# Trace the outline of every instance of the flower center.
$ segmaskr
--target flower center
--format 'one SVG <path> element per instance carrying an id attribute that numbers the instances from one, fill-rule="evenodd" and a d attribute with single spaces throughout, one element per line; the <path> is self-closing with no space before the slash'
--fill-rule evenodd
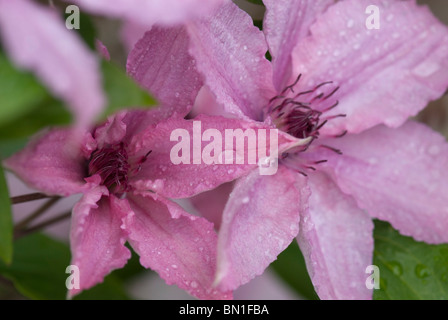
<path id="1" fill-rule="evenodd" d="M 305 139 L 311 137 L 310 144 L 319 137 L 319 130 L 330 120 L 339 117 L 346 117 L 342 114 L 330 116 L 324 116 L 325 113 L 337 107 L 339 103 L 338 101 L 331 101 L 331 97 L 340 89 L 331 85 L 334 83 L 330 81 L 322 83 L 310 90 L 300 92 L 296 94 L 293 89 L 298 83 L 301 77 L 301 73 L 294 83 L 283 90 L 281 94 L 271 99 L 268 113 L 277 128 L 299 139 Z M 292 92 L 294 95 L 289 94 L 288 91 Z M 337 136 L 342 136 L 344 133 Z"/>
<path id="2" fill-rule="evenodd" d="M 318 139 L 320 134 L 319 130 L 329 121 L 335 118 L 345 117 L 345 114 L 327 115 L 328 111 L 332 110 L 338 106 L 339 101 L 330 98 L 339 90 L 339 87 L 334 86 L 332 81 L 324 82 L 316 86 L 310 90 L 295 93 L 294 89 L 301 78 L 301 73 L 294 83 L 284 89 L 281 93 L 270 100 L 266 114 L 270 117 L 277 128 L 297 138 L 302 139 L 311 138 L 308 143 L 299 147 L 290 149 L 282 154 L 282 163 L 307 177 L 306 170 L 316 170 L 315 165 L 328 161 L 324 160 L 309 162 L 301 158 L 300 154 L 308 149 L 313 142 Z M 316 147 L 321 147 L 329 149 L 339 154 L 343 153 L 339 150 L 326 145 L 321 144 Z M 343 136 L 348 132 L 346 131 L 331 137 L 338 138 Z"/>
<path id="3" fill-rule="evenodd" d="M 118 144 L 105 146 L 104 148 L 98 149 L 92 153 L 88 165 L 89 176 L 99 174 L 102 180 L 101 183 L 108 188 L 111 193 L 121 193 L 129 191 L 128 176 L 129 167 L 127 153 L 123 143 Z"/>

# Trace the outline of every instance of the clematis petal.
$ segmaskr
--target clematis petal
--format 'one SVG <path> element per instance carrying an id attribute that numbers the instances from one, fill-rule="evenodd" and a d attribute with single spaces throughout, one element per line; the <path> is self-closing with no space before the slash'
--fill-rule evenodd
<path id="1" fill-rule="evenodd" d="M 56 12 L 27 0 L 0 0 L 0 32 L 5 48 L 14 62 L 20 67 L 34 72 L 51 90 L 57 96 L 63 99 L 68 104 L 75 116 L 76 123 L 83 128 L 92 123 L 103 108 L 105 100 L 103 93 L 99 67 L 97 59 L 74 33 L 67 29 L 63 21 L 58 16 Z"/>
<path id="2" fill-rule="evenodd" d="M 272 83 L 272 72 L 270 64 L 265 58 L 267 47 L 263 33 L 254 26 L 251 17 L 241 10 L 235 4 L 231 3 L 220 8 L 215 15 L 207 19 L 188 23 L 187 28 L 190 39 L 190 52 L 195 59 L 198 70 L 204 75 L 206 84 L 217 97 L 217 102 L 223 105 L 229 113 L 242 117 L 246 116 L 255 120 L 262 120 L 263 116 L 262 109 L 275 94 Z"/>
<path id="3" fill-rule="evenodd" d="M 223 218 L 218 240 L 218 264 L 216 278 L 216 282 L 221 290 L 233 290 L 262 273 L 291 242 L 297 235 L 299 231 L 300 212 L 306 209 L 309 193 L 305 178 L 289 170 L 281 165 L 278 172 L 271 176 L 261 176 L 256 170 L 238 180 L 223 213 Z"/>
<path id="4" fill-rule="evenodd" d="M 86 193 L 83 197 L 74 207 L 72 216 L 70 241 L 72 254 L 72 260 L 71 264 L 79 267 L 80 281 L 80 285 L 79 289 L 72 289 L 69 293 L 70 298 L 84 290 L 88 289 L 103 281 L 105 276 L 109 274 L 112 270 L 122 268 L 131 256 L 130 252 L 124 245 L 126 241 L 127 234 L 123 226 L 123 221 L 131 214 L 127 200 L 121 200 L 112 195 L 108 196 L 108 191 L 104 186 L 99 186 Z"/>
<path id="5" fill-rule="evenodd" d="M 202 79 L 200 75 L 196 70 L 195 61 L 188 52 L 188 45 L 189 41 L 188 36 L 184 27 L 163 28 L 155 26 L 149 31 L 138 41 L 128 58 L 127 67 L 128 73 L 139 83 L 157 97 L 167 114 L 171 115 L 175 113 L 182 117 L 186 116 L 192 107 L 198 92 L 202 85 Z"/>
<path id="6" fill-rule="evenodd" d="M 343 155 L 337 155 L 331 151 L 318 157 L 328 160 L 327 166 L 322 165 L 334 178 L 338 185 L 344 193 L 352 195 L 360 208 L 367 210 L 372 217 L 388 221 L 403 234 L 428 243 L 439 243 L 448 242 L 448 192 L 448 174 L 446 169 L 448 161 L 448 144 L 443 137 L 425 126 L 414 122 L 409 122 L 399 128 L 393 130 L 384 126 L 379 126 L 358 135 L 348 135 L 344 138 L 329 140 L 323 143 L 342 150 Z"/>
<path id="7" fill-rule="evenodd" d="M 372 291 L 366 288 L 366 267 L 372 264 L 373 250 L 373 224 L 369 215 L 357 207 L 353 198 L 342 193 L 328 175 L 318 172 L 309 175 L 309 186 L 312 191 L 309 201 L 309 210 L 302 211 L 298 241 L 305 258 L 306 264 L 316 291 L 321 299 L 372 299 Z"/>
<path id="8" fill-rule="evenodd" d="M 263 0 L 266 7 L 266 13 L 263 24 L 263 28 L 269 47 L 269 51 L 273 59 L 274 79 L 275 87 L 279 92 L 289 84 L 285 82 L 291 78 L 291 53 L 298 42 L 309 35 L 309 28 L 315 21 L 317 16 L 334 3 L 334 0 Z"/>
<path id="9" fill-rule="evenodd" d="M 44 132 L 38 136 L 34 137 L 32 141 L 22 150 L 4 161 L 5 167 L 11 170 L 21 179 L 31 187 L 49 194 L 54 194 L 64 196 L 68 196 L 83 191 L 85 183 L 84 179 L 85 175 L 85 160 L 81 152 L 73 150 L 79 150 L 79 145 L 74 145 L 73 135 L 73 131 L 60 129 L 56 129 Z M 89 146 L 83 146 L 87 149 Z"/>
<path id="10" fill-rule="evenodd" d="M 222 215 L 226 204 L 232 191 L 234 186 L 233 182 L 228 182 L 230 183 L 225 183 L 212 190 L 201 193 L 189 199 L 194 207 L 198 211 L 200 215 L 204 217 L 209 221 L 213 223 L 216 230 L 219 230 L 222 220 Z"/>
<path id="11" fill-rule="evenodd" d="M 97 143 L 99 148 L 103 148 L 103 145 L 111 144 L 115 144 L 122 141 L 126 135 L 126 125 L 122 119 L 127 115 L 127 112 L 120 112 L 108 117 L 106 122 L 102 126 L 96 127 L 94 133 L 94 137 Z"/>
<path id="12" fill-rule="evenodd" d="M 98 0 L 94 1 L 86 0 L 65 0 L 68 2 L 78 4 L 84 9 L 96 14 L 106 15 L 111 17 L 134 21 L 141 24 L 151 26 L 155 23 L 170 25 L 183 23 L 191 19 L 197 18 L 211 13 L 220 5 L 228 1 L 228 0 L 155 0 L 114 0 L 111 4 L 111 0 Z"/>
<path id="13" fill-rule="evenodd" d="M 187 120 L 176 118 L 172 118 L 152 126 L 132 139 L 128 152 L 131 163 L 139 163 L 138 168 L 130 178 L 130 182 L 136 190 L 150 190 L 170 198 L 185 198 L 214 188 L 223 183 L 231 181 L 245 174 L 249 171 L 257 167 L 259 153 L 262 148 L 257 148 L 262 142 L 266 142 L 266 154 L 270 154 L 269 150 L 271 145 L 270 137 L 272 128 L 261 123 L 256 122 L 201 115 L 193 120 Z M 258 145 L 246 143 L 241 151 L 235 139 L 226 138 L 226 132 L 236 133 L 243 135 L 244 132 L 258 140 Z M 289 135 L 279 132 L 278 139 L 279 153 L 297 140 Z M 206 134 L 210 133 L 209 140 L 200 141 Z M 266 134 L 263 139 L 260 135 L 263 130 Z M 236 164 L 237 160 L 241 160 L 241 164 Z M 146 161 L 142 161 L 147 154 Z M 233 161 L 229 162 L 230 156 Z"/>
<path id="14" fill-rule="evenodd" d="M 129 232 L 129 240 L 132 246 L 139 255 L 141 264 L 146 267 L 156 271 L 169 285 L 174 284 L 200 299 L 231 299 L 231 292 L 221 292 L 212 288 L 213 278 L 216 265 L 216 249 L 217 237 L 212 224 L 206 220 L 189 214 L 176 204 L 152 193 L 135 193 L 128 196 L 131 209 L 135 212 L 135 216 L 127 221 L 126 228 Z"/>
<path id="15" fill-rule="evenodd" d="M 341 89 L 332 97 L 339 100 L 339 106 L 327 114 L 346 114 L 346 118 L 339 118 L 331 121 L 321 130 L 334 135 L 346 130 L 357 133 L 382 123 L 394 128 L 404 123 L 409 116 L 415 115 L 426 106 L 428 102 L 442 96 L 448 85 L 448 29 L 437 20 L 426 7 L 420 7 L 413 1 L 348 0 L 338 2 L 317 18 L 317 22 L 311 27 L 311 35 L 298 44 L 293 53 L 294 75 L 302 73 L 301 84 L 304 90 L 326 81 L 334 81 Z M 366 26 L 369 22 L 369 14 L 364 14 L 371 5 L 375 5 L 379 9 L 380 19 L 380 28 L 369 30 Z"/>

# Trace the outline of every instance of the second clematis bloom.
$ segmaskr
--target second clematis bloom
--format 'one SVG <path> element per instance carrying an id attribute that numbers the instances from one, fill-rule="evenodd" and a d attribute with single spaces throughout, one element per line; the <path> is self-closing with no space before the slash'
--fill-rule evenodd
<path id="1" fill-rule="evenodd" d="M 172 131 L 181 129 L 192 133 L 192 122 L 178 117 L 166 118 L 158 108 L 151 111 L 136 111 L 122 112 L 109 118 L 106 123 L 85 134 L 81 142 L 73 138 L 71 129 L 52 129 L 34 138 L 24 150 L 5 160 L 4 164 L 30 186 L 51 195 L 67 196 L 81 192 L 84 196 L 73 208 L 70 239 L 72 255 L 72 264 L 78 266 L 80 273 L 80 289 L 72 289 L 68 295 L 72 296 L 101 282 L 112 270 L 123 267 L 132 254 L 124 245 L 127 241 L 138 254 L 142 265 L 155 271 L 169 284 L 175 284 L 199 299 L 222 299 L 231 298 L 231 291 L 222 292 L 212 287 L 216 264 L 217 236 L 212 223 L 203 218 L 190 215 L 176 203 L 168 199 L 188 197 L 239 177 L 255 166 L 251 165 L 236 166 L 229 164 L 202 165 L 174 164 L 170 160 L 170 151 L 175 143 L 170 138 Z M 211 128 L 222 132 L 226 129 L 252 125 L 238 120 L 204 116 L 200 120 L 204 130 Z"/>
<path id="2" fill-rule="evenodd" d="M 447 175 L 448 145 L 444 138 L 422 125 L 407 120 L 425 107 L 428 102 L 441 96 L 448 86 L 448 30 L 425 8 L 420 7 L 413 1 L 346 0 L 337 2 L 329 0 L 264 0 L 267 10 L 262 31 L 253 26 L 251 18 L 235 5 L 224 5 L 213 17 L 189 23 L 182 28 L 153 29 L 141 39 L 130 56 L 127 70 L 141 83 L 163 97 L 166 91 L 148 76 L 154 67 L 147 55 L 157 57 L 159 66 L 165 67 L 174 61 L 194 61 L 175 71 L 184 76 L 180 79 L 168 78 L 172 90 L 179 90 L 178 99 L 184 99 L 190 94 L 198 94 L 197 105 L 199 112 L 227 114 L 233 117 L 263 121 L 296 138 L 312 138 L 307 146 L 286 150 L 280 158 L 280 168 L 275 176 L 261 176 L 255 171 L 236 181 L 230 195 L 214 192 L 206 195 L 218 199 L 230 196 L 223 210 L 218 243 L 218 266 L 216 285 L 225 291 L 235 289 L 261 273 L 296 236 L 303 253 L 316 291 L 321 299 L 370 299 L 373 292 L 365 287 L 366 267 L 372 264 L 373 243 L 371 218 L 389 221 L 401 233 L 429 243 L 448 243 L 448 179 Z M 367 30 L 365 9 L 371 5 L 378 6 L 382 17 L 380 30 Z M 216 206 L 202 201 L 204 217 L 217 212 Z M 273 62 L 264 59 L 268 48 Z M 168 56 L 164 50 L 168 48 L 173 48 Z"/>

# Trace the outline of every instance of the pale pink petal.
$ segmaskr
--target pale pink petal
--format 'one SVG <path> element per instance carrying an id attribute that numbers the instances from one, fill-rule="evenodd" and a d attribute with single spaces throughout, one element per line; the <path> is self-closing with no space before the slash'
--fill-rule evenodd
<path id="1" fill-rule="evenodd" d="M 76 36 L 76 32 L 67 29 L 63 20 L 52 10 L 36 4 L 32 1 L 24 0 L 0 0 L 0 32 L 4 46 L 10 57 L 19 67 L 33 71 L 51 90 L 56 96 L 61 98 L 68 104 L 75 116 L 76 123 L 83 127 L 92 123 L 97 115 L 101 112 L 104 105 L 104 99 L 98 61 L 95 56 L 84 44 L 81 39 Z"/>
<path id="2" fill-rule="evenodd" d="M 308 270 L 316 291 L 321 299 L 342 299 L 347 300 L 372 298 L 372 290 L 367 289 L 366 284 L 367 277 L 366 268 L 372 264 L 373 250 L 373 224 L 368 214 L 358 208 L 353 198 L 342 193 L 334 183 L 327 175 L 318 172 L 309 175 L 308 183 L 311 190 L 311 195 L 309 199 L 309 210 L 302 211 L 298 241 L 305 258 Z"/>
<path id="3" fill-rule="evenodd" d="M 73 141 L 73 131 L 60 129 L 55 129 L 50 131 L 46 131 L 33 138 L 31 142 L 22 150 L 4 161 L 5 167 L 11 170 L 21 179 L 31 187 L 49 194 L 55 194 L 65 196 L 81 192 L 85 184 L 84 180 L 86 167 L 84 155 L 79 151 L 80 146 Z"/>
<path id="4" fill-rule="evenodd" d="M 128 199 L 135 216 L 127 221 L 126 228 L 130 233 L 129 240 L 133 248 L 140 256 L 140 263 L 147 268 L 154 270 L 170 285 L 174 284 L 201 299 L 226 299 L 231 298 L 231 293 L 225 293 L 212 288 L 213 278 L 216 265 L 216 249 L 217 237 L 212 224 L 205 219 L 193 216 L 184 211 L 181 207 L 174 203 L 156 195 L 149 193 L 131 194 Z"/>
<path id="5" fill-rule="evenodd" d="M 221 290 L 233 290 L 262 273 L 291 242 L 297 235 L 299 231 L 300 214 L 307 206 L 309 191 L 306 185 L 306 179 L 283 166 L 281 166 L 276 174 L 271 176 L 262 176 L 256 171 L 238 180 L 227 204 L 224 211 L 222 224 L 219 232 L 218 247 L 218 262 L 216 282 Z"/>
<path id="6" fill-rule="evenodd" d="M 264 148 L 257 149 L 257 145 L 245 143 L 244 151 L 240 149 L 234 139 L 226 139 L 225 131 L 239 129 L 242 134 L 247 128 L 260 144 L 263 140 L 267 144 L 266 152 L 269 156 L 271 128 L 261 123 L 201 115 L 193 120 L 174 118 L 159 123 L 150 127 L 139 135 L 135 135 L 128 149 L 130 163 L 139 163 L 139 168 L 130 178 L 130 183 L 138 190 L 150 190 L 170 198 L 185 198 L 214 188 L 223 183 L 231 181 L 258 167 L 258 152 Z M 295 142 L 291 136 L 279 133 L 278 137 L 280 153 L 284 146 Z M 215 142 L 212 135 L 208 141 L 201 142 L 201 137 L 210 129 L 222 146 L 215 145 L 216 153 L 210 149 Z M 184 152 L 179 150 L 183 144 L 186 158 L 182 160 L 179 155 L 184 156 Z M 261 131 L 266 133 L 264 137 L 257 138 Z M 148 155 L 143 163 L 144 155 Z M 231 164 L 229 159 L 234 159 Z"/>
<path id="7" fill-rule="evenodd" d="M 128 57 L 127 68 L 129 75 L 134 78 L 137 82 L 152 93 L 164 107 L 167 114 L 171 115 L 175 113 L 182 117 L 186 116 L 192 107 L 197 94 L 202 85 L 202 78 L 196 70 L 195 61 L 188 52 L 188 46 L 189 42 L 187 33 L 183 27 L 164 28 L 155 26 L 140 39 Z"/>
<path id="8" fill-rule="evenodd" d="M 117 0 L 113 1 L 107 0 L 66 0 L 67 2 L 77 4 L 81 6 L 81 8 L 93 13 L 127 20 L 131 20 L 141 24 L 150 26 L 156 23 L 168 25 L 183 23 L 191 19 L 197 18 L 211 13 L 220 5 L 231 0 L 139 0 Z"/>
<path id="9" fill-rule="evenodd" d="M 263 33 L 253 25 L 251 17 L 241 10 L 235 4 L 231 3 L 220 8 L 215 15 L 203 20 L 192 22 L 186 25 L 190 38 L 190 52 L 196 60 L 196 65 L 205 78 L 205 82 L 217 98 L 217 102 L 223 105 L 228 112 L 242 117 L 246 116 L 255 120 L 262 120 L 263 116 L 262 111 L 268 100 L 275 95 L 272 83 L 272 71 L 269 61 L 265 59 L 267 47 Z"/>
<path id="10" fill-rule="evenodd" d="M 327 166 L 323 165 L 334 178 L 338 185 L 344 193 L 351 194 L 355 199 L 359 207 L 366 210 L 373 217 L 388 221 L 403 234 L 428 243 L 441 243 L 448 242 L 448 173 L 447 169 L 448 159 L 448 144 L 442 136 L 421 124 L 409 122 L 397 129 L 391 129 L 384 126 L 379 126 L 358 135 L 349 135 L 340 139 L 334 139 L 323 142 L 342 151 L 344 155 L 338 155 L 332 151 L 320 154 L 319 159 L 328 159 Z"/>
<path id="11" fill-rule="evenodd" d="M 104 186 L 99 186 L 86 193 L 80 201 L 74 206 L 72 216 L 70 242 L 72 254 L 72 260 L 71 264 L 79 268 L 80 282 L 80 288 L 70 290 L 69 295 L 71 297 L 82 291 L 90 288 L 103 281 L 105 276 L 109 274 L 112 270 L 122 268 L 131 256 L 130 252 L 124 245 L 126 241 L 127 234 L 123 226 L 124 221 L 131 213 L 127 200 L 121 200 L 112 195 L 108 196 L 108 191 Z"/>
<path id="12" fill-rule="evenodd" d="M 222 215 L 230 194 L 233 189 L 234 184 L 230 182 L 229 183 L 225 183 L 216 188 L 212 190 L 201 193 L 189 199 L 190 200 L 194 208 L 198 211 L 200 215 L 204 217 L 209 221 L 213 223 L 216 230 L 219 230 L 221 225 L 222 219 Z"/>
<path id="13" fill-rule="evenodd" d="M 333 97 L 339 100 L 339 106 L 327 114 L 346 114 L 347 118 L 340 118 L 330 121 L 321 131 L 336 134 L 346 130 L 357 133 L 382 123 L 392 127 L 400 126 L 408 117 L 416 114 L 426 106 L 428 102 L 442 96 L 448 85 L 448 29 L 438 21 L 426 7 L 420 7 L 413 1 L 348 0 L 338 2 L 318 18 L 316 23 L 311 28 L 311 35 L 297 45 L 293 54 L 294 78 L 301 72 L 303 76 L 299 85 L 304 91 L 326 81 L 333 81 L 341 88 Z M 380 29 L 369 30 L 365 25 L 369 15 L 364 13 L 370 5 L 377 5 L 380 13 Z"/>
<path id="14" fill-rule="evenodd" d="M 298 42 L 309 35 L 309 28 L 319 14 L 321 14 L 330 4 L 334 3 L 334 0 L 263 0 L 266 7 L 266 13 L 263 24 L 263 28 L 272 58 L 274 73 L 274 83 L 277 90 L 282 91 L 285 86 L 289 84 L 284 81 L 288 81 L 291 75 L 291 53 Z"/>

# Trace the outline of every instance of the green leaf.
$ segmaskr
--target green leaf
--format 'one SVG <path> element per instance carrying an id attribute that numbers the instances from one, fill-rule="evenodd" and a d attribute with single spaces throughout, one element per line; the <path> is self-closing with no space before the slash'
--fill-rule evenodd
<path id="1" fill-rule="evenodd" d="M 410 237 L 402 236 L 387 223 L 376 220 L 374 235 L 375 241 L 374 260 L 374 264 L 378 266 L 380 271 L 380 289 L 374 291 L 374 299 L 381 300 L 388 299 L 386 300 L 404 299 L 408 300 L 439 299 L 448 300 L 448 245 L 431 245 L 421 242 L 417 242 Z"/>
<path id="2" fill-rule="evenodd" d="M 34 109 L 37 108 L 40 103 L 48 97 L 45 89 L 36 79 L 32 74 L 19 70 L 8 60 L 4 54 L 0 52 L 0 126 L 8 122 L 15 120 L 21 116 Z"/>
<path id="3" fill-rule="evenodd" d="M 20 293 L 27 297 L 34 299 L 65 299 L 67 292 L 65 282 L 68 275 L 64 273 L 70 261 L 70 253 L 67 246 L 43 235 L 35 234 L 20 239 L 15 242 L 15 246 L 13 263 L 9 266 L 0 264 L 0 273 L 4 276 L 12 281 Z"/>
<path id="4" fill-rule="evenodd" d="M 271 266 L 276 273 L 301 296 L 307 299 L 314 300 L 318 300 L 318 297 L 314 289 L 314 287 L 309 276 L 303 256 L 296 241 L 293 241 L 290 246 L 279 255 L 277 260 L 272 263 Z"/>
<path id="5" fill-rule="evenodd" d="M 262 0 L 245 0 L 251 3 L 264 6 L 264 4 Z"/>
<path id="6" fill-rule="evenodd" d="M 111 62 L 103 61 L 102 64 L 104 87 L 108 100 L 108 105 L 104 116 L 106 116 L 124 108 L 135 107 L 143 108 L 153 106 L 157 104 L 156 100 L 152 97 L 132 79 L 119 67 Z"/>
<path id="7" fill-rule="evenodd" d="M 65 272 L 67 267 L 70 263 L 70 251 L 67 245 L 41 234 L 34 234 L 18 239 L 15 243 L 14 257 L 13 262 L 10 266 L 0 263 L 0 274 L 13 282 L 17 290 L 25 296 L 33 299 L 54 300 L 62 300 L 66 298 L 67 290 L 65 283 L 68 276 Z M 127 299 L 125 292 L 119 279 L 112 274 L 101 284 L 81 294 L 77 299 Z"/>
<path id="8" fill-rule="evenodd" d="M 0 259 L 4 261 L 6 264 L 10 264 L 12 262 L 13 248 L 13 226 L 11 208 L 11 204 L 8 189 L 5 178 L 3 169 L 0 165 L 0 231 Z"/>

